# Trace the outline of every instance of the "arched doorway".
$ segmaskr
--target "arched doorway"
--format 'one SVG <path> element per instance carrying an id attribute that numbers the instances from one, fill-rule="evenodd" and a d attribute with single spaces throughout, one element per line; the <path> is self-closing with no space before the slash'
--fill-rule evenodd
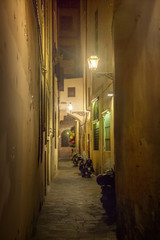
<path id="1" fill-rule="evenodd" d="M 71 138 L 73 131 L 75 132 L 77 122 L 76 122 L 74 117 L 68 115 L 64 117 L 64 120 L 60 121 L 60 132 L 59 149 L 59 159 L 69 159 L 71 158 L 73 149 L 76 149 L 76 144 L 73 144 L 73 139 Z"/>
<path id="2" fill-rule="evenodd" d="M 69 139 L 70 133 L 70 131 L 71 130 L 68 129 L 64 130 L 61 134 L 61 147 L 69 147 L 70 146 L 69 142 L 70 138 Z"/>

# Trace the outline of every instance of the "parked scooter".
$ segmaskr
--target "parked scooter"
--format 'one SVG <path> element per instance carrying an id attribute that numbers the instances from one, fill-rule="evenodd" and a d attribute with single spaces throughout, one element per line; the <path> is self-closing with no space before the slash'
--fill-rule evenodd
<path id="1" fill-rule="evenodd" d="M 104 209 L 105 209 L 106 213 L 111 221 L 114 221 L 116 217 L 116 204 L 115 187 L 115 173 L 113 169 L 109 169 L 106 173 L 107 174 L 101 174 L 97 176 L 97 182 L 101 187 L 102 191 L 102 195 L 101 199 L 100 199 Z"/>
<path id="2" fill-rule="evenodd" d="M 76 152 L 76 154 L 74 154 L 72 158 L 74 168 L 75 167 L 77 167 L 82 158 L 83 157 L 79 156 Z"/>
<path id="3" fill-rule="evenodd" d="M 81 173 L 83 177 L 84 167 L 84 160 L 83 157 L 79 163 L 79 169 L 81 172 Z"/>
<path id="4" fill-rule="evenodd" d="M 90 178 L 91 175 L 94 171 L 92 161 L 90 158 L 87 158 L 85 162 L 84 159 L 81 159 L 80 163 L 79 164 L 79 169 L 81 172 L 82 177 Z"/>
<path id="5" fill-rule="evenodd" d="M 73 166 L 78 166 L 78 155 L 79 154 L 75 153 L 72 158 L 73 164 Z"/>

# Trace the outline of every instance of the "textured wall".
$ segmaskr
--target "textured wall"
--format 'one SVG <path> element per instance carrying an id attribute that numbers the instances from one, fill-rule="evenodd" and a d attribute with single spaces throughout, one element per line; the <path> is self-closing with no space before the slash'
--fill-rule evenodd
<path id="1" fill-rule="evenodd" d="M 115 125 L 116 143 L 115 147 L 116 151 L 116 171 L 117 193 L 118 215 L 118 231 L 120 235 L 120 239 L 138 240 L 143 239 L 147 240 L 152 239 L 160 239 L 160 156 L 159 152 L 160 134 L 160 95 L 159 91 L 160 87 L 159 75 L 160 51 L 160 17 L 159 13 L 160 3 L 158 0 L 141 0 L 129 0 L 119 1 L 115 0 L 114 21 L 115 67 Z"/>
<path id="2" fill-rule="evenodd" d="M 0 78 L 0 114 L 1 118 L 0 131 L 0 189 L 1 193 L 0 202 L 0 239 L 6 240 L 15 239 L 25 239 L 30 233 L 32 226 L 37 216 L 41 200 L 40 181 L 40 167 L 38 167 L 38 150 L 39 128 L 39 67 L 39 56 L 38 43 L 37 26 L 32 1 L 8 0 L 4 1 L 0 1 L 0 14 L 1 18 L 0 25 Z"/>

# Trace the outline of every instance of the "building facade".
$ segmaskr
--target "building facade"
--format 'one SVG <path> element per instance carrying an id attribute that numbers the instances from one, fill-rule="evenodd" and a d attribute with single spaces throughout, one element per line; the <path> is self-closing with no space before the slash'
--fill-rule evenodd
<path id="1" fill-rule="evenodd" d="M 80 50 L 81 46 L 80 41 L 80 0 L 73 1 L 71 0 L 58 0 L 58 40 L 59 52 L 62 56 L 62 60 L 60 64 L 62 68 L 63 66 L 64 72 L 64 77 L 67 78 L 78 78 L 82 76 L 81 59 Z"/>
<path id="2" fill-rule="evenodd" d="M 57 87 L 56 78 L 54 74 L 54 67 L 52 64 L 53 54 L 53 42 L 57 42 L 56 30 L 55 30 L 57 15 L 56 1 L 42 0 L 16 1 L 9 0 L 0 2 L 0 12 L 1 18 L 0 29 L 1 33 L 0 42 L 0 62 L 1 76 L 0 99 L 0 114 L 1 118 L 0 133 L 0 188 L 1 192 L 0 203 L 0 239 L 29 239 L 40 210 L 43 204 L 45 196 L 47 192 L 47 187 L 54 175 L 57 167 L 58 150 L 54 143 L 58 137 L 58 121 L 57 96 L 58 92 Z"/>
<path id="3" fill-rule="evenodd" d="M 117 218 L 118 239 L 159 239 L 160 235 L 159 226 L 159 201 L 160 197 L 159 188 L 159 156 L 158 152 L 160 139 L 159 138 L 159 111 L 157 111 L 159 104 L 159 96 L 158 92 L 159 86 L 158 76 L 159 66 L 159 57 L 158 52 L 159 46 L 159 17 L 158 13 L 159 5 L 158 1 L 99 1 L 89 1 L 82 1 L 81 9 L 82 53 L 83 62 L 86 102 L 86 108 L 89 112 L 86 118 L 86 124 L 81 127 L 81 146 L 91 158 L 97 173 L 103 172 L 107 169 L 115 165 L 116 181 Z M 91 55 L 100 57 L 98 70 L 96 71 L 101 73 L 91 72 L 86 68 L 86 59 Z M 108 132 L 109 128 L 109 118 L 110 120 L 110 137 L 111 147 L 109 152 L 109 136 Z M 113 98 L 108 98 L 107 95 L 111 92 L 115 93 Z M 111 72 L 113 79 L 109 79 Z M 106 78 L 103 73 L 108 73 Z M 106 130 L 102 127 L 105 126 Z"/>
<path id="4" fill-rule="evenodd" d="M 113 95 L 114 87 L 114 61 L 113 40 L 112 29 L 113 7 L 113 1 L 81 1 L 81 31 L 82 51 L 83 67 L 84 89 L 85 100 L 84 103 L 86 111 L 86 115 L 85 124 L 81 128 L 81 147 L 92 160 L 96 173 L 102 173 L 111 168 L 114 168 L 114 93 Z M 91 56 L 96 56 L 100 59 L 99 61 L 98 68 L 94 71 L 88 68 L 87 59 Z"/>

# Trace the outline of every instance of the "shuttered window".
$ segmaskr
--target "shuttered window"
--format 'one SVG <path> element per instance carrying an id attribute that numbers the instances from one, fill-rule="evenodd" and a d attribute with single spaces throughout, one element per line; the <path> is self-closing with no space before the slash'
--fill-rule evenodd
<path id="1" fill-rule="evenodd" d="M 99 104 L 98 100 L 94 102 L 93 105 L 93 120 L 95 120 L 99 118 Z"/>
<path id="2" fill-rule="evenodd" d="M 75 97 L 75 87 L 69 87 L 68 90 L 68 97 Z"/>
<path id="3" fill-rule="evenodd" d="M 94 137 L 94 150 L 99 150 L 99 122 L 98 122 L 94 124 L 93 125 L 93 130 L 94 132 L 93 131 Z"/>
<path id="4" fill-rule="evenodd" d="M 110 113 L 107 113 L 104 117 L 104 147 L 105 151 L 111 151 L 111 146 L 110 131 Z"/>

